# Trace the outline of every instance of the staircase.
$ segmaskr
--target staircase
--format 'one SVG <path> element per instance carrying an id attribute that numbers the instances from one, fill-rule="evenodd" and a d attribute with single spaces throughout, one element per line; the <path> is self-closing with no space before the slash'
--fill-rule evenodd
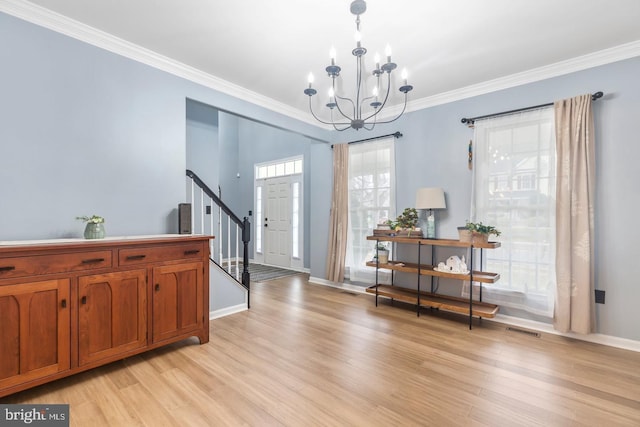
<path id="1" fill-rule="evenodd" d="M 191 206 L 191 214 L 192 234 L 199 234 L 214 235 L 215 239 L 210 240 L 210 261 L 247 291 L 247 308 L 250 308 L 250 275 L 248 270 L 249 262 L 248 247 L 250 240 L 250 224 L 246 216 L 241 221 L 208 186 L 191 170 L 186 170 L 189 202 Z M 240 248 L 242 248 L 242 257 L 240 257 Z"/>

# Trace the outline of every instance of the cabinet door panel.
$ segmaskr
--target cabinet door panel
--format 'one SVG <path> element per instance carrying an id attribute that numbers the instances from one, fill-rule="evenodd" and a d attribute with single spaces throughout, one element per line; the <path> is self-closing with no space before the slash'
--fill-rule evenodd
<path id="1" fill-rule="evenodd" d="M 82 365 L 145 346 L 147 338 L 146 311 L 146 270 L 136 270 L 81 277 L 78 279 L 79 317 L 79 363 Z"/>
<path id="2" fill-rule="evenodd" d="M 154 284 L 153 301 L 153 343 L 199 329 L 203 326 L 204 319 L 203 306 L 203 276 L 202 272 L 203 266 L 202 262 L 163 266 L 154 268 L 153 273 Z"/>
<path id="3" fill-rule="evenodd" d="M 26 283 L 0 287 L 0 388 L 9 387 L 16 384 L 54 374 L 70 368 L 70 309 L 68 304 L 70 284 L 68 279 Z"/>

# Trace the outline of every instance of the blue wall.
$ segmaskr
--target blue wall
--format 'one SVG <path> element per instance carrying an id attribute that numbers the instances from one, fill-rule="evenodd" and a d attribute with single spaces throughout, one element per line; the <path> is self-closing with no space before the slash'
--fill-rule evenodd
<path id="1" fill-rule="evenodd" d="M 68 237 L 81 237 L 84 227 L 75 216 L 96 214 L 105 216 L 107 233 L 111 236 L 177 232 L 177 204 L 185 201 L 186 137 L 186 101 L 191 99 L 234 113 L 241 113 L 259 120 L 326 140 L 328 132 L 300 122 L 57 33 L 0 13 L 0 92 L 1 96 L 0 109 L 0 192 L 3 208 L 0 213 L 0 241 Z"/>
<path id="2" fill-rule="evenodd" d="M 634 248 L 640 237 L 640 230 L 632 225 L 640 206 L 640 194 L 635 187 L 640 151 L 635 123 L 640 111 L 640 57 L 406 114 L 399 120 L 365 135 L 361 132 L 331 133 L 20 20 L 0 13 L 0 84 L 2 125 L 0 129 L 0 240 L 81 237 L 83 227 L 74 216 L 97 213 L 106 217 L 108 235 L 152 234 L 176 231 L 176 205 L 185 200 L 186 136 L 188 129 L 186 116 L 187 98 L 291 132 L 285 132 L 238 119 L 237 142 L 239 149 L 252 151 L 252 156 L 227 162 L 228 171 L 218 175 L 221 185 L 232 186 L 232 168 L 241 174 L 235 183 L 241 196 L 236 207 L 243 213 L 250 209 L 253 187 L 248 184 L 254 162 L 265 161 L 277 156 L 304 155 L 308 167 L 307 194 L 307 262 L 312 276 L 324 278 L 331 185 L 331 149 L 306 137 L 343 142 L 400 130 L 404 135 L 397 143 L 397 209 L 413 205 L 416 188 L 424 186 L 442 186 L 447 194 L 447 209 L 440 216 L 440 237 L 455 237 L 455 230 L 469 215 L 470 174 L 466 160 L 466 149 L 473 132 L 460 123 L 460 117 L 481 115 L 603 90 L 606 96 L 595 103 L 597 150 L 596 249 L 596 288 L 607 291 L 606 305 L 597 305 L 598 332 L 640 341 L 640 310 L 635 309 L 640 297 L 640 287 L 635 283 L 640 271 Z M 225 141 L 218 139 L 218 155 L 226 162 Z"/>
<path id="3" fill-rule="evenodd" d="M 471 117 L 555 101 L 581 94 L 603 91 L 605 96 L 594 103 L 597 151 L 596 166 L 596 289 L 606 290 L 606 305 L 597 304 L 597 332 L 640 341 L 640 312 L 637 308 L 640 292 L 637 280 L 640 275 L 640 265 L 635 247 L 640 238 L 640 228 L 633 226 L 640 204 L 640 192 L 636 187 L 640 146 L 638 142 L 637 119 L 640 114 L 640 57 L 626 60 L 542 81 L 413 112 L 405 115 L 391 128 L 380 129 L 378 133 L 383 134 L 398 130 L 403 133 L 396 146 L 397 192 L 397 211 L 413 205 L 416 189 L 425 186 L 443 187 L 446 194 L 447 209 L 439 213 L 439 237 L 457 237 L 456 227 L 464 224 L 470 213 L 471 172 L 467 166 L 467 146 L 474 132 L 459 122 L 462 117 Z M 323 259 L 312 259 L 311 275 L 323 278 L 327 254 Z M 445 282 L 442 290 L 450 294 L 460 293 L 459 284 Z M 330 191 L 330 184 L 313 182 L 313 192 Z M 326 234 L 314 234 L 320 245 Z M 316 208 L 321 212 L 329 207 L 323 203 Z M 356 139 L 360 135 L 353 134 L 341 137 Z"/>

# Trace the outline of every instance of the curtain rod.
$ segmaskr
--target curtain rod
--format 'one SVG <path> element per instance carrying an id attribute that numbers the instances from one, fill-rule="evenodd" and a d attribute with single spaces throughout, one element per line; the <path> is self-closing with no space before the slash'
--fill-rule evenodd
<path id="1" fill-rule="evenodd" d="M 554 105 L 553 101 L 552 103 L 548 103 L 534 106 L 528 107 L 512 110 L 486 115 L 470 118 L 462 118 L 460 123 L 466 124 L 464 123 L 474 124 L 475 120 L 498 116 L 535 109 Z M 596 100 L 602 97 L 604 92 L 598 91 L 592 95 L 592 100 Z"/>
<path id="2" fill-rule="evenodd" d="M 391 136 L 396 137 L 394 138 L 399 138 L 403 136 L 398 130 L 394 133 L 388 134 L 375 137 L 368 138 L 349 142 L 346 144 L 354 144 L 373 140 L 385 138 Z M 335 147 L 332 143 L 331 148 Z"/>

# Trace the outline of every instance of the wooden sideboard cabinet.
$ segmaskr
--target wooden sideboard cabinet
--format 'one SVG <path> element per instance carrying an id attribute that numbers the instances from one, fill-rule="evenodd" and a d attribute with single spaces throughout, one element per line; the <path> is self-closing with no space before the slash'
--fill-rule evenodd
<path id="1" fill-rule="evenodd" d="M 198 337 L 201 344 L 209 341 L 209 236 L 166 235 L 158 236 L 88 240 L 71 239 L 34 242 L 0 242 L 0 397 L 193 336 Z"/>

